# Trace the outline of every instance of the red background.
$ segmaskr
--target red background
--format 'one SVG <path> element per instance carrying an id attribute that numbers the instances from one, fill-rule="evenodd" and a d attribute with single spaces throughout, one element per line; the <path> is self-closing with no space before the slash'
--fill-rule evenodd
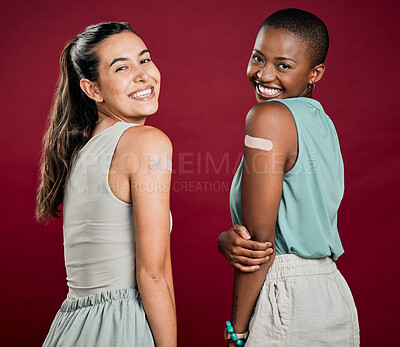
<path id="1" fill-rule="evenodd" d="M 168 134 L 174 145 L 174 169 L 172 207 L 173 219 L 172 246 L 179 329 L 179 346 L 224 346 L 222 335 L 224 322 L 230 315 L 232 271 L 217 250 L 216 241 L 219 233 L 231 226 L 227 188 L 230 184 L 238 157 L 242 150 L 245 114 L 256 101 L 245 75 L 246 66 L 259 25 L 271 13 L 283 7 L 296 7 L 314 12 L 324 20 L 330 32 L 331 43 L 325 76 L 317 85 L 315 98 L 320 101 L 336 125 L 345 163 L 346 191 L 339 215 L 340 233 L 346 253 L 338 260 L 338 266 L 350 285 L 358 308 L 363 346 L 396 346 L 396 315 L 399 311 L 398 292 L 397 250 L 399 243 L 398 209 L 399 205 L 399 111 L 397 98 L 399 62 L 398 21 L 399 6 L 397 1 L 286 1 L 196 1 L 65 1 L 1 1 L 0 6 L 1 62 L 0 66 L 1 124 L 1 243 L 0 247 L 1 285 L 1 346 L 40 346 L 67 292 L 63 254 L 61 219 L 47 226 L 36 223 L 33 219 L 41 141 L 59 69 L 58 60 L 65 42 L 91 24 L 109 20 L 127 21 L 142 35 L 162 75 L 162 89 L 159 112 L 149 118 L 148 123 L 158 127 Z"/>

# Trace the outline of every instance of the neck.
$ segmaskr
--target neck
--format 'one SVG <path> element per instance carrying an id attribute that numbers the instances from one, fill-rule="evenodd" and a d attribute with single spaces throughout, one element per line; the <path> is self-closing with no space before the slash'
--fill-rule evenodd
<path id="1" fill-rule="evenodd" d="M 103 120 L 108 119 L 112 119 L 118 122 L 135 123 L 135 124 L 144 125 L 147 116 L 135 117 L 134 118 L 134 119 L 116 115 L 116 114 L 102 110 L 98 110 L 98 119 L 96 123 L 98 123 Z"/>
<path id="2" fill-rule="evenodd" d="M 307 85 L 306 89 L 297 97 L 305 97 L 312 98 L 312 90 L 310 90 L 310 89 Z"/>

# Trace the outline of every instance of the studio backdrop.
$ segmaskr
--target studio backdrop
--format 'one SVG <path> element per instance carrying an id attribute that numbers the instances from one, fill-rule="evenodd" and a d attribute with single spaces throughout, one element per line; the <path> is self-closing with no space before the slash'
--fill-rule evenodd
<path id="1" fill-rule="evenodd" d="M 397 151 L 399 147 L 398 64 L 399 60 L 398 21 L 399 5 L 397 1 L 331 1 L 325 0 L 293 1 L 184 1 L 172 0 L 158 1 L 94 0 L 43 1 L 1 0 L 0 5 L 1 62 L 0 67 L 1 127 L 1 241 L 0 246 L 1 346 L 40 346 L 67 292 L 63 252 L 62 219 L 45 226 L 34 221 L 34 213 L 41 144 L 59 72 L 59 58 L 65 44 L 88 25 L 104 21 L 127 21 L 143 37 L 162 76 L 159 112 L 148 118 L 148 123 L 164 131 L 170 138 L 174 147 L 171 204 L 173 227 L 171 241 L 177 307 L 179 347 L 224 346 L 223 324 L 230 317 L 233 271 L 217 250 L 218 235 L 232 226 L 229 210 L 230 183 L 243 151 L 244 123 L 247 112 L 255 103 L 254 93 L 246 77 L 246 69 L 258 28 L 266 16 L 283 7 L 295 7 L 315 13 L 326 23 L 330 34 L 330 45 L 324 78 L 316 85 L 314 97 L 321 102 L 337 128 L 345 165 L 345 194 L 339 213 L 339 231 L 345 251 L 338 261 L 338 267 L 348 281 L 358 307 L 362 346 L 395 346 L 398 342 L 395 331 L 399 307 L 397 303 L 399 226 L 399 161 Z"/>

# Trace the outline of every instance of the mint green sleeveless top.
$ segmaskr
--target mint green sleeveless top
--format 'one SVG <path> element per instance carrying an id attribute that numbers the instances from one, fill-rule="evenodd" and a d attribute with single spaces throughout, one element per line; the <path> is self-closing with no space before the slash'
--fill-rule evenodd
<path id="1" fill-rule="evenodd" d="M 283 189 L 277 219 L 275 236 L 276 254 L 295 254 L 307 258 L 321 258 L 329 255 L 334 261 L 344 252 L 337 229 L 337 212 L 344 193 L 344 168 L 337 134 L 331 119 L 327 116 L 319 102 L 311 98 L 297 97 L 298 98 L 279 99 L 269 100 L 283 103 L 291 112 L 295 121 L 298 135 L 298 157 L 294 167 L 283 176 Z M 242 224 L 241 205 L 241 186 L 243 158 L 232 181 L 230 196 L 230 206 L 232 219 L 234 224 Z"/>

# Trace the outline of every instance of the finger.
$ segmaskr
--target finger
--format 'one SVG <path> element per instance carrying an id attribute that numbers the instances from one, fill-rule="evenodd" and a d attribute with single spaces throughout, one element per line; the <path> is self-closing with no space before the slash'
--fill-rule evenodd
<path id="1" fill-rule="evenodd" d="M 269 259 L 269 257 L 259 258 L 255 259 L 253 258 L 249 258 L 240 256 L 236 256 L 232 258 L 232 260 L 234 263 L 238 263 L 245 266 L 254 266 L 261 265 L 268 261 Z"/>
<path id="2" fill-rule="evenodd" d="M 247 258 L 259 259 L 263 259 L 270 255 L 268 250 L 264 251 L 256 251 L 250 250 L 243 248 L 239 247 L 235 247 L 232 251 L 232 257 L 237 257 L 239 256 Z"/>
<path id="3" fill-rule="evenodd" d="M 271 242 L 265 242 L 265 244 L 268 248 L 272 248 L 273 246 Z"/>
<path id="4" fill-rule="evenodd" d="M 249 273 L 251 273 L 259 270 L 260 268 L 260 266 L 245 266 L 241 264 L 237 263 L 236 262 L 233 266 L 237 269 L 242 272 Z"/>
<path id="5" fill-rule="evenodd" d="M 240 238 L 242 237 L 237 237 L 237 238 L 233 240 L 233 245 L 236 246 L 246 249 L 250 250 L 259 251 L 267 251 L 269 248 L 267 244 L 268 243 L 264 243 L 251 240 L 247 240 Z"/>
<path id="6" fill-rule="evenodd" d="M 251 240 L 243 240 L 237 239 L 239 240 L 235 240 L 237 244 L 244 248 L 252 250 L 258 250 L 265 251 L 269 249 L 270 247 L 273 251 L 272 244 L 269 242 L 259 242 Z"/>
<path id="7" fill-rule="evenodd" d="M 249 233 L 245 227 L 241 225 L 234 225 L 232 229 L 240 236 L 243 238 L 247 240 L 249 240 L 251 237 Z"/>
<path id="8" fill-rule="evenodd" d="M 251 236 L 246 227 L 241 225 L 236 224 L 236 225 L 233 226 L 231 230 L 235 231 L 236 233 L 237 234 L 246 240 L 250 240 L 251 238 Z M 261 248 L 262 249 L 271 248 L 273 247 L 272 243 L 268 241 L 266 242 L 262 242 L 252 241 L 262 245 Z M 258 247 L 254 245 L 253 245 L 252 247 Z M 270 253 L 271 253 L 274 251 L 272 250 Z M 255 249 L 257 248 L 253 248 L 251 249 Z"/>

